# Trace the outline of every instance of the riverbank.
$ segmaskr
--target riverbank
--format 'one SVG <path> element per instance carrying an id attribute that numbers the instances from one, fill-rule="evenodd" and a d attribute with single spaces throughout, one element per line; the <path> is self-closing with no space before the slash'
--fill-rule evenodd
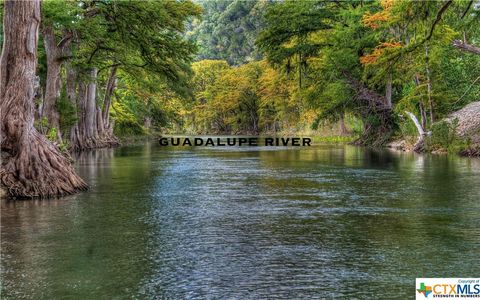
<path id="1" fill-rule="evenodd" d="M 440 154 L 450 153 L 468 157 L 480 157 L 480 100 L 469 104 L 459 110 L 452 113 L 443 119 L 433 123 L 428 129 L 423 127 L 419 136 L 413 136 L 410 134 L 405 134 L 386 145 L 388 147 L 396 150 L 405 151 L 413 151 Z"/>
<path id="2" fill-rule="evenodd" d="M 132 146 L 141 145 L 145 143 L 154 141 L 158 142 L 159 139 L 162 135 L 158 133 L 151 133 L 153 134 L 139 135 L 134 135 L 124 136 L 118 137 L 120 141 L 120 147 L 123 146 Z"/>
<path id="3" fill-rule="evenodd" d="M 474 144 L 468 147 L 459 149 L 455 152 L 452 152 L 447 149 L 442 148 L 429 151 L 420 152 L 425 154 L 444 155 L 448 155 L 448 154 L 460 156 L 465 157 L 480 157 L 480 144 Z M 403 139 L 393 141 L 386 145 L 386 148 L 397 151 L 408 152 L 414 152 L 414 144 L 410 143 Z"/>
<path id="4" fill-rule="evenodd" d="M 313 134 L 310 131 L 308 135 L 304 132 L 295 134 L 283 132 L 281 132 L 274 134 L 267 134 L 263 133 L 258 135 L 218 135 L 214 134 L 196 135 L 184 134 L 180 133 L 176 134 L 169 134 L 161 135 L 159 132 L 147 135 L 127 136 L 119 137 L 121 145 L 119 146 L 134 146 L 141 145 L 148 142 L 157 142 L 162 136 L 169 137 L 194 137 L 229 136 L 238 136 L 281 137 L 290 137 L 295 136 L 312 138 L 312 143 L 333 144 L 351 144 L 353 145 L 358 136 L 352 135 L 332 135 L 326 136 Z M 480 143 L 469 144 L 467 140 L 464 143 L 460 142 L 457 148 L 451 150 L 439 148 L 428 150 L 421 152 L 426 154 L 443 155 L 447 154 L 463 156 L 464 157 L 480 157 Z M 408 152 L 414 152 L 414 143 L 415 137 L 410 137 L 408 140 L 403 138 L 396 139 L 384 146 L 386 148 L 397 151 Z"/>
<path id="5" fill-rule="evenodd" d="M 157 133 L 149 135 L 133 136 L 124 136 L 119 138 L 121 142 L 120 147 L 127 147 L 142 146 L 148 143 L 158 143 L 159 139 L 161 135 Z M 349 135 L 351 136 L 311 136 L 313 146 L 321 144 L 340 145 L 352 145 L 356 138 L 357 137 Z M 427 151 L 423 152 L 423 154 L 443 155 L 450 155 L 477 158 L 480 157 L 480 145 L 474 144 L 468 148 L 462 149 L 455 153 L 440 149 L 439 150 Z M 397 140 L 387 144 L 385 148 L 396 151 L 399 151 L 407 153 L 414 153 L 413 144 L 403 139 L 401 140 Z M 4 199 L 9 197 L 7 190 L 3 187 L 0 186 L 0 198 Z M 176 136 L 187 137 L 187 135 L 180 135 L 182 134 L 174 135 L 166 135 L 167 136 L 175 137 Z M 369 147 L 364 147 L 354 146 L 360 148 L 367 148 Z M 279 138 L 285 135 L 277 135 Z M 195 136 L 199 138 L 203 136 Z"/>

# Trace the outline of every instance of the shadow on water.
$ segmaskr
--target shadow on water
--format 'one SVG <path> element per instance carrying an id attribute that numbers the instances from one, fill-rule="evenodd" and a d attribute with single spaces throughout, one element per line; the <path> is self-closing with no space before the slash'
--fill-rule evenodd
<path id="1" fill-rule="evenodd" d="M 480 160 L 379 151 L 347 146 L 318 145 L 306 148 L 257 147 L 225 148 L 161 147 L 156 144 L 86 152 L 77 157 L 76 167 L 81 176 L 87 179 L 91 187 L 89 192 L 56 200 L 16 202 L 2 201 L 2 299 L 61 299 L 162 298 L 172 299 L 237 298 L 248 299 L 271 298 L 275 299 L 349 297 L 365 298 L 386 293 L 400 298 L 413 297 L 415 277 L 476 276 L 478 255 L 480 248 Z"/>

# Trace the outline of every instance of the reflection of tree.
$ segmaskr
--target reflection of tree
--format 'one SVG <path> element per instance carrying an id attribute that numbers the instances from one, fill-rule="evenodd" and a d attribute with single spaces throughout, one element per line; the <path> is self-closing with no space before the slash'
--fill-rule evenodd
<path id="1" fill-rule="evenodd" d="M 75 298 L 79 299 L 110 298 L 136 294 L 144 276 L 149 273 L 149 228 L 144 218 L 149 215 L 151 202 L 148 190 L 152 183 L 149 145 L 145 147 L 135 147 L 125 148 L 113 155 L 115 150 L 109 149 L 81 153 L 77 161 L 77 170 L 90 181 L 91 191 L 60 199 L 22 202 L 2 202 L 2 247 L 3 286 L 2 297 L 17 299 L 22 297 L 42 299 Z"/>

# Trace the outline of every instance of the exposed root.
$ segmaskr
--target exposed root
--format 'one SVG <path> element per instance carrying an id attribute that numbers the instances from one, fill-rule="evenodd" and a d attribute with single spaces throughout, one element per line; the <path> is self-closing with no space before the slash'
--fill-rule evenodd
<path id="1" fill-rule="evenodd" d="M 78 126 L 75 126 L 71 132 L 70 147 L 70 151 L 79 151 L 92 149 L 107 148 L 111 148 L 120 146 L 120 142 L 118 138 L 108 131 L 104 131 L 104 133 L 93 137 L 87 137 L 81 134 L 78 129 Z"/>
<path id="2" fill-rule="evenodd" d="M 36 197 L 45 198 L 71 194 L 88 189 L 87 185 L 75 172 L 68 159 L 61 154 L 60 151 L 47 141 L 45 137 L 36 132 L 31 132 L 29 136 L 31 137 L 29 143 L 24 143 L 13 156 L 8 156 L 3 159 L 0 175 L 1 184 L 5 186 L 10 196 L 21 198 L 32 198 Z"/>

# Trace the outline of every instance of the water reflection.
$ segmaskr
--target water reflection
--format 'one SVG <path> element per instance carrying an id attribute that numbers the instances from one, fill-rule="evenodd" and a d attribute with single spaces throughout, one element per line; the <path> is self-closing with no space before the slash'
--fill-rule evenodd
<path id="1" fill-rule="evenodd" d="M 66 298 L 97 299 L 126 298 L 209 299 L 213 298 L 272 299 L 345 297 L 369 298 L 373 295 L 384 295 L 386 291 L 401 298 L 411 297 L 416 277 L 476 276 L 480 245 L 479 160 L 442 156 L 426 156 L 370 150 L 355 147 L 318 145 L 310 148 L 222 148 L 162 147 L 150 144 L 142 147 L 129 147 L 83 153 L 77 159 L 77 169 L 93 188 L 89 192 L 59 200 L 18 202 L 2 201 L 2 296 L 6 299 L 34 298 L 39 299 Z"/>

